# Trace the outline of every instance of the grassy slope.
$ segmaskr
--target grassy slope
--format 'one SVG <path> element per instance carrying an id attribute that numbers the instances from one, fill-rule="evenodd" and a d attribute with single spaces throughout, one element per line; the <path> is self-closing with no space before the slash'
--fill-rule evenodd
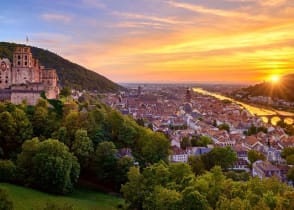
<path id="1" fill-rule="evenodd" d="M 112 210 L 116 209 L 117 205 L 123 203 L 123 200 L 119 198 L 101 193 L 89 190 L 83 189 L 78 189 L 73 193 L 67 196 L 58 196 L 45 193 L 27 188 L 5 183 L 0 183 L 0 187 L 7 190 L 9 195 L 9 199 L 13 201 L 14 205 L 14 209 L 20 210 L 24 210 L 37 209 L 44 207 L 49 200 L 62 205 L 65 204 L 70 204 L 74 206 L 74 209 L 81 210 L 87 209 L 96 210 Z"/>

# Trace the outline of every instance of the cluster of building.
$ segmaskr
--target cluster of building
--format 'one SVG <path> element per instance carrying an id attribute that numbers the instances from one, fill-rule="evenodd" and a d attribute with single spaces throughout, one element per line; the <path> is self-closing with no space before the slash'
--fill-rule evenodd
<path id="1" fill-rule="evenodd" d="M 55 69 L 50 68 L 46 68 L 40 65 L 39 61 L 37 59 L 33 58 L 30 47 L 24 46 L 16 47 L 16 48 L 13 54 L 13 58 L 12 62 L 7 58 L 0 58 L 0 101 L 11 101 L 12 103 L 19 104 L 25 101 L 29 104 L 33 105 L 37 103 L 38 100 L 41 96 L 41 94 L 43 91 L 48 99 L 53 99 L 57 98 L 59 94 L 58 77 Z"/>
<path id="2" fill-rule="evenodd" d="M 119 95 L 113 94 L 108 95 L 104 100 L 104 102 L 123 113 L 132 116 L 135 120 L 142 119 L 145 125 L 151 128 L 155 131 L 160 131 L 166 133 L 170 137 L 171 147 L 173 153 L 170 157 L 170 161 L 175 162 L 187 162 L 190 155 L 200 155 L 208 152 L 214 147 L 223 147 L 230 146 L 237 154 L 238 159 L 232 169 L 239 170 L 250 171 L 248 156 L 248 151 L 255 150 L 261 153 L 266 157 L 266 161 L 258 161 L 254 163 L 251 171 L 252 175 L 262 177 L 276 176 L 281 180 L 286 181 L 286 173 L 289 168 L 281 156 L 281 151 L 286 147 L 294 147 L 294 136 L 288 136 L 282 128 L 263 122 L 261 118 L 253 115 L 248 111 L 239 105 L 207 95 L 200 94 L 184 87 L 177 86 L 149 86 L 134 88 L 127 92 L 124 92 Z M 194 135 L 207 136 L 213 140 L 213 144 L 206 147 L 188 147 L 182 150 L 180 144 L 183 137 L 193 138 Z M 253 125 L 267 128 L 268 133 L 260 132 L 247 137 L 246 132 Z M 219 129 L 219 126 L 224 124 L 229 126 L 229 130 Z"/>

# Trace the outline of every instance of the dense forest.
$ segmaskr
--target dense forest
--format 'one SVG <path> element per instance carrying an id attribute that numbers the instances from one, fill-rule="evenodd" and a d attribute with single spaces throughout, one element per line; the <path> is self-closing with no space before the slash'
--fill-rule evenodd
<path id="1" fill-rule="evenodd" d="M 129 117 L 125 116 L 88 96 L 82 96 L 78 102 L 65 97 L 61 101 L 42 98 L 34 107 L 26 104 L 15 105 L 8 102 L 0 102 L 0 182 L 7 182 L 59 195 L 70 194 L 76 186 L 86 182 L 96 187 L 121 194 L 125 200 L 125 204 L 119 207 L 125 209 L 152 209 L 165 210 L 189 209 L 290 209 L 294 208 L 294 189 L 275 179 L 260 180 L 256 178 L 250 178 L 248 173 L 237 173 L 228 170 L 236 159 L 236 153 L 230 148 L 215 148 L 210 152 L 201 156 L 190 157 L 189 163 L 168 163 L 170 143 L 167 137 L 162 133 L 153 131 L 148 128 L 142 127 Z M 0 188 L 0 209 L 13 209 L 13 204 L 9 199 L 6 192 Z M 207 140 L 199 138 L 199 143 L 206 144 Z M 285 155 L 293 154 L 294 150 L 287 150 Z M 64 209 L 58 206 L 50 209 Z"/>
<path id="2" fill-rule="evenodd" d="M 48 68 L 52 68 L 56 69 L 61 85 L 76 89 L 83 90 L 96 90 L 99 92 L 107 92 L 116 91 L 122 88 L 122 87 L 113 82 L 101 75 L 97 73 L 87 69 L 77 64 L 71 62 L 54 53 L 50 52 L 50 51 L 35 47 L 30 47 L 34 58 L 37 58 L 41 64 Z M 12 57 L 14 50 L 19 44 L 4 42 L 0 42 L 0 58 L 9 58 L 12 62 Z"/>

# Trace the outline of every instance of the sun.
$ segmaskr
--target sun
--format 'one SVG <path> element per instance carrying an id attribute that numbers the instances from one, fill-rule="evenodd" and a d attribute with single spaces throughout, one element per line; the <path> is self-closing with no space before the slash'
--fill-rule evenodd
<path id="1" fill-rule="evenodd" d="M 270 77 L 270 81 L 273 83 L 278 83 L 280 80 L 280 76 L 278 75 L 273 75 Z"/>

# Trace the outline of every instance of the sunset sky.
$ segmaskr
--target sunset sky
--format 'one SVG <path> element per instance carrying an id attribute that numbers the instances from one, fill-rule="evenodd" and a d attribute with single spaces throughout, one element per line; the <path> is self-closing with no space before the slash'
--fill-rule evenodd
<path id="1" fill-rule="evenodd" d="M 1 2 L 0 25 L 0 41 L 24 43 L 27 35 L 29 39 L 29 44 L 50 50 L 70 60 L 95 71 L 117 82 L 230 82 L 255 83 L 265 80 L 272 75 L 279 75 L 294 73 L 294 0 L 144 0 L 6 0 Z"/>

